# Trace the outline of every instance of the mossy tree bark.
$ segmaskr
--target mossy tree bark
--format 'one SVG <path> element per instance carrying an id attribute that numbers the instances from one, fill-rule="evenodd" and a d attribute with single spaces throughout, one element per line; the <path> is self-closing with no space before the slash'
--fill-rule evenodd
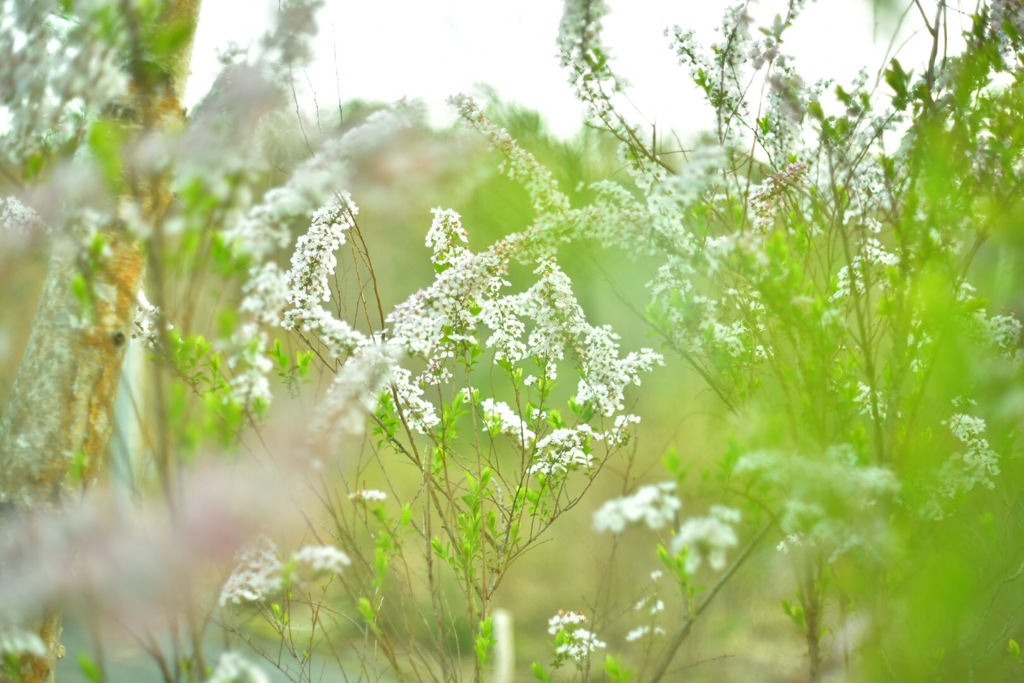
<path id="1" fill-rule="evenodd" d="M 120 226 L 112 225 L 103 234 L 106 247 L 101 257 L 85 264 L 81 252 L 68 243 L 54 243 L 37 313 L 0 428 L 0 505 L 7 514 L 54 509 L 73 499 L 97 477 L 112 428 L 112 415 L 137 295 L 144 273 L 146 246 Z M 183 118 L 181 102 L 189 69 L 193 36 L 201 0 L 166 0 L 157 21 L 177 27 L 185 36 L 157 67 L 142 63 L 149 51 L 137 32 L 131 36 L 131 52 L 128 56 L 132 98 L 127 104 L 127 125 L 141 133 L 181 125 Z M 40 617 L 31 626 L 46 645 L 46 656 L 22 656 L 18 680 L 28 683 L 52 683 L 57 659 L 62 656 L 60 611 L 57 605 L 40 605 Z M 159 225 L 170 199 L 166 180 L 161 178 L 126 178 L 124 185 L 150 225 Z M 127 26 L 137 26 L 134 3 L 121 2 Z M 79 283 L 87 281 L 89 299 L 83 306 Z"/>

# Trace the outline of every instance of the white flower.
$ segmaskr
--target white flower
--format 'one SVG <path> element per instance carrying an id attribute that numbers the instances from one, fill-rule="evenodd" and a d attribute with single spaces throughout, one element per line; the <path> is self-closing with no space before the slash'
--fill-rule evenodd
<path id="1" fill-rule="evenodd" d="M 236 567 L 223 586 L 218 603 L 222 607 L 229 603 L 255 602 L 277 594 L 281 589 L 283 584 L 282 573 L 282 564 L 279 559 L 276 545 L 267 536 L 260 536 L 254 544 L 240 554 Z"/>
<path id="2" fill-rule="evenodd" d="M 596 649 L 605 648 L 606 644 L 598 639 L 594 633 L 581 626 L 588 621 L 584 614 L 572 611 L 561 611 L 556 615 L 550 618 L 548 629 L 549 634 L 556 636 L 559 643 L 555 649 L 556 661 L 571 659 L 577 662 L 582 662 Z"/>
<path id="3" fill-rule="evenodd" d="M 306 564 L 315 572 L 325 572 L 335 574 L 340 574 L 344 567 L 351 565 L 351 560 L 346 553 L 332 546 L 305 546 L 293 554 L 292 559 L 297 564 Z"/>
<path id="4" fill-rule="evenodd" d="M 216 667 L 205 683 L 269 683 L 270 679 L 263 671 L 236 652 L 230 651 L 223 653 L 219 659 Z"/>
<path id="5" fill-rule="evenodd" d="M 625 640 L 628 642 L 633 642 L 650 634 L 657 635 L 661 635 L 665 633 L 664 629 L 656 626 L 652 628 L 650 625 L 644 625 L 633 629 L 626 635 Z"/>
<path id="6" fill-rule="evenodd" d="M 23 235 L 31 232 L 42 231 L 44 227 L 43 220 L 35 210 L 25 205 L 12 195 L 5 197 L 0 197 L 0 231 L 5 232 L 9 235 Z"/>
<path id="7" fill-rule="evenodd" d="M 239 308 L 239 312 L 250 314 L 258 323 L 276 326 L 281 323 L 281 313 L 287 305 L 288 277 L 275 263 L 269 262 L 256 269 L 243 287 L 244 296 Z"/>
<path id="8" fill-rule="evenodd" d="M 608 501 L 594 513 L 594 525 L 596 530 L 619 533 L 629 524 L 642 521 L 651 529 L 660 529 L 674 521 L 677 512 L 681 506 L 679 498 L 675 495 L 676 485 L 672 480 L 655 485 L 644 486 L 632 495 Z"/>
<path id="9" fill-rule="evenodd" d="M 587 619 L 585 615 L 581 613 L 573 611 L 561 611 L 549 619 L 548 633 L 554 635 L 561 631 L 574 628 L 581 624 L 586 623 Z"/>
<path id="10" fill-rule="evenodd" d="M 593 466 L 593 457 L 590 453 L 589 441 L 594 438 L 599 438 L 588 424 L 582 424 L 574 428 L 560 428 L 538 441 L 536 447 L 539 454 L 538 459 L 527 471 L 531 474 L 542 473 L 548 475 L 563 473 L 583 468 L 588 469 Z"/>
<path id="11" fill-rule="evenodd" d="M 452 210 L 438 207 L 431 210 L 434 216 L 431 226 L 427 234 L 425 242 L 427 247 L 433 247 L 432 262 L 437 265 L 447 264 L 453 254 L 466 251 L 464 247 L 459 246 L 456 242 L 468 243 L 468 236 L 461 223 L 459 214 Z"/>
<path id="12" fill-rule="evenodd" d="M 0 655 L 19 655 L 26 654 L 38 657 L 45 657 L 47 650 L 41 638 L 35 633 L 13 625 L 2 625 L 0 629 Z"/>
<path id="13" fill-rule="evenodd" d="M 383 491 L 368 489 L 363 489 L 352 492 L 349 496 L 349 500 L 359 503 L 360 502 L 382 502 L 386 500 L 387 496 Z"/>
<path id="14" fill-rule="evenodd" d="M 803 543 L 801 534 L 796 533 L 792 533 L 787 535 L 784 539 L 777 544 L 776 550 L 784 554 L 788 554 L 791 548 L 801 546 Z"/>
<path id="15" fill-rule="evenodd" d="M 530 448 L 534 443 L 536 435 L 505 402 L 497 402 L 490 398 L 486 398 L 480 404 L 484 417 L 485 425 L 492 436 L 503 434 L 513 437 L 523 448 Z"/>
<path id="16" fill-rule="evenodd" d="M 288 274 L 288 286 L 287 301 L 293 308 L 285 318 L 285 329 L 295 329 L 294 316 L 314 306 L 331 299 L 330 278 L 334 275 L 337 265 L 336 252 L 346 241 L 346 234 L 354 225 L 354 216 L 359 210 L 347 195 L 343 195 L 341 201 L 327 205 L 317 210 L 312 219 L 308 232 L 298 238 L 291 260 L 291 268 Z"/>
<path id="17" fill-rule="evenodd" d="M 692 576 L 706 559 L 714 570 L 721 570 L 726 565 L 726 551 L 738 544 L 738 538 L 732 524 L 739 520 L 739 511 L 719 506 L 714 506 L 709 517 L 690 518 L 682 525 L 671 543 L 671 552 L 678 555 L 686 549 L 685 571 Z"/>
<path id="18" fill-rule="evenodd" d="M 155 348 L 159 341 L 157 330 L 157 321 L 159 317 L 159 309 L 148 301 L 144 291 L 140 288 L 138 293 L 136 306 L 133 319 L 133 327 L 131 335 L 131 339 L 150 348 Z"/>
<path id="19" fill-rule="evenodd" d="M 313 417 L 312 431 L 326 436 L 331 439 L 343 436 L 358 436 L 364 433 L 367 412 L 376 408 L 378 395 L 386 385 L 398 361 L 401 350 L 392 344 L 376 344 L 367 340 L 344 364 Z"/>

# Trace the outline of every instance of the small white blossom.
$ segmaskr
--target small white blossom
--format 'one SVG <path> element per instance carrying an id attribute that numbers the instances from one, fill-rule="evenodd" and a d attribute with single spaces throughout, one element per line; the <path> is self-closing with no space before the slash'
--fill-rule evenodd
<path id="1" fill-rule="evenodd" d="M 586 616 L 579 612 L 567 611 L 562 611 L 549 619 L 548 630 L 549 634 L 557 636 L 556 640 L 560 641 L 555 650 L 556 663 L 570 659 L 582 663 L 596 649 L 605 648 L 606 644 L 598 639 L 594 633 L 581 626 L 587 622 Z"/>
<path id="2" fill-rule="evenodd" d="M 950 419 L 943 422 L 957 439 L 966 446 L 966 452 L 954 457 L 944 465 L 939 477 L 943 480 L 942 493 L 948 497 L 971 490 L 979 484 L 991 490 L 995 485 L 993 478 L 999 475 L 1001 471 L 999 464 L 1000 454 L 993 450 L 985 434 L 988 426 L 984 419 L 963 413 L 955 413 Z"/>
<path id="3" fill-rule="evenodd" d="M 645 625 L 635 628 L 628 632 L 624 639 L 628 642 L 633 642 L 651 634 L 656 635 L 662 635 L 666 632 L 663 628 L 656 626 Z"/>
<path id="4" fill-rule="evenodd" d="M 348 499 L 357 503 L 362 502 L 371 503 L 384 502 L 387 497 L 386 493 L 382 491 L 369 489 L 362 489 L 349 493 Z"/>
<path id="5" fill-rule="evenodd" d="M 884 422 L 886 418 L 886 409 L 884 401 L 885 394 L 881 389 L 872 392 L 870 387 L 866 384 L 862 382 L 857 382 L 858 392 L 853 401 L 859 406 L 859 414 L 873 418 L 877 415 L 878 420 Z"/>
<path id="6" fill-rule="evenodd" d="M 792 533 L 787 535 L 784 539 L 777 544 L 776 550 L 784 554 L 788 554 L 791 548 L 801 546 L 802 544 L 802 538 L 800 534 L 796 533 Z"/>

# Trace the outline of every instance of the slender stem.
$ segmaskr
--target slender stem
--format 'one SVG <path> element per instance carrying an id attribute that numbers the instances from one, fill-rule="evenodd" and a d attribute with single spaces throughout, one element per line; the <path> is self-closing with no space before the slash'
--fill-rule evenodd
<path id="1" fill-rule="evenodd" d="M 716 581 L 708 590 L 693 610 L 685 619 L 673 635 L 664 652 L 647 681 L 653 683 L 662 680 L 679 649 L 690 633 L 695 622 L 711 603 L 725 585 L 745 562 L 759 544 L 773 524 L 769 523 L 762 527 L 735 559 L 723 572 Z"/>

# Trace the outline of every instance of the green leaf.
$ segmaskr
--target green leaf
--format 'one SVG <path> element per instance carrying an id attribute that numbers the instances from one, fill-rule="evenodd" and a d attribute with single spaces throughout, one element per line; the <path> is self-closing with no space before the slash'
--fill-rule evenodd
<path id="1" fill-rule="evenodd" d="M 475 641 L 475 651 L 476 657 L 481 669 L 485 668 L 489 662 L 490 658 L 490 653 L 496 641 L 493 635 L 493 624 L 492 617 L 488 617 L 480 622 L 478 634 Z"/>
<path id="2" fill-rule="evenodd" d="M 104 675 L 100 666 L 86 653 L 80 652 L 78 655 L 78 662 L 79 668 L 85 678 L 91 683 L 101 683 L 104 679 Z"/>
<path id="3" fill-rule="evenodd" d="M 894 58 L 891 62 L 884 75 L 886 83 L 891 87 L 894 93 L 892 100 L 893 105 L 896 109 L 901 110 L 905 109 L 910 100 L 909 86 L 912 72 L 908 72 L 904 70 L 898 59 Z"/>
<path id="4" fill-rule="evenodd" d="M 88 134 L 88 145 L 105 180 L 111 191 L 116 193 L 120 192 L 123 182 L 123 163 L 121 157 L 121 152 L 127 137 L 123 126 L 118 122 L 107 119 L 100 119 L 94 123 Z"/>
<path id="5" fill-rule="evenodd" d="M 531 666 L 531 671 L 535 679 L 543 683 L 551 683 L 553 680 L 541 664 L 537 662 L 533 662 Z"/>
<path id="6" fill-rule="evenodd" d="M 623 669 L 618 659 L 609 654 L 606 656 L 603 667 L 608 676 L 613 683 L 627 683 L 632 679 L 633 673 L 633 669 Z"/>

